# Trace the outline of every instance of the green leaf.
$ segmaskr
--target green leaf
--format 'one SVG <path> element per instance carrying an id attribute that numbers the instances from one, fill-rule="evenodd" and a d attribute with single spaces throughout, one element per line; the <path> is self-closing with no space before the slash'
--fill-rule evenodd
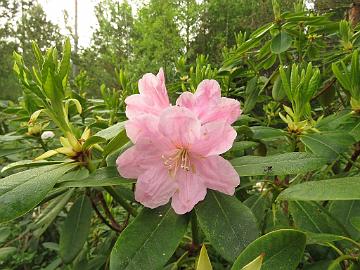
<path id="1" fill-rule="evenodd" d="M 351 223 L 354 228 L 356 228 L 360 233 L 360 216 L 355 216 L 357 217 L 352 217 L 350 220 Z"/>
<path id="2" fill-rule="evenodd" d="M 332 70 L 337 79 L 340 83 L 342 87 L 346 90 L 350 91 L 351 89 L 351 83 L 348 77 L 341 72 L 337 64 L 336 63 L 332 63 Z"/>
<path id="3" fill-rule="evenodd" d="M 290 48 L 293 40 L 291 36 L 286 32 L 285 31 L 281 31 L 280 33 L 275 36 L 272 40 L 271 45 L 271 51 L 276 54 L 280 54 L 280 53 L 284 52 Z"/>
<path id="4" fill-rule="evenodd" d="M 74 191 L 74 189 L 72 189 L 67 192 L 57 197 L 49 203 L 45 209 L 43 209 L 41 213 L 37 218 L 33 225 L 34 232 L 33 233 L 35 237 L 39 238 L 53 222 L 62 209 L 63 209 L 70 199 Z"/>
<path id="5" fill-rule="evenodd" d="M 195 207 L 195 211 L 202 229 L 207 238 L 215 249 L 228 261 L 234 261 L 241 251 L 259 235 L 259 231 L 255 217 L 249 208 L 234 197 L 225 195 L 214 191 L 208 191 L 206 198 Z"/>
<path id="6" fill-rule="evenodd" d="M 77 255 L 82 249 L 87 238 L 90 230 L 92 213 L 92 208 L 90 200 L 86 195 L 84 195 L 78 199 L 72 207 L 68 214 L 67 218 L 65 220 L 60 232 L 59 253 L 65 264 L 67 264 L 73 261 Z"/>
<path id="7" fill-rule="evenodd" d="M 360 200 L 358 199 L 357 200 L 337 201 L 335 201 L 331 202 L 328 209 L 332 216 L 336 217 L 339 222 L 344 225 L 347 230 L 349 233 L 352 239 L 356 240 L 360 240 L 360 232 L 353 226 L 351 222 L 351 218 L 358 216 L 360 216 Z M 358 192 L 357 193 L 359 199 L 360 197 L 360 182 L 359 184 L 360 177 L 358 177 L 358 185 L 357 183 L 358 189 L 357 187 Z M 352 187 L 356 190 L 355 186 Z M 350 188 L 347 189 L 350 190 Z M 340 187 L 339 190 L 340 191 Z"/>
<path id="8" fill-rule="evenodd" d="M 99 136 L 104 138 L 107 140 L 109 140 L 113 138 L 121 132 L 124 128 L 124 126 L 125 122 L 120 122 L 116 124 L 100 131 L 95 134 L 94 136 Z"/>
<path id="9" fill-rule="evenodd" d="M 127 137 L 125 129 L 124 129 L 114 137 L 108 144 L 104 149 L 103 156 L 106 156 L 110 154 L 123 146 L 128 142 L 129 142 L 129 138 Z"/>
<path id="10" fill-rule="evenodd" d="M 205 245 L 202 245 L 202 247 L 200 251 L 200 253 L 197 264 L 196 269 L 197 270 L 211 270 L 213 269 L 207 252 Z"/>
<path id="11" fill-rule="evenodd" d="M 323 166 L 327 161 L 325 158 L 317 157 L 308 153 L 298 152 L 294 152 L 292 153 L 288 153 L 263 157 L 257 156 L 246 156 L 233 159 L 231 163 L 240 176 L 246 176 L 269 175 L 267 174 L 276 175 L 281 175 L 296 174 L 305 173 L 310 171 L 315 170 Z"/>
<path id="12" fill-rule="evenodd" d="M 299 231 L 287 229 L 272 232 L 260 237 L 246 247 L 246 249 L 240 254 L 232 268 L 232 270 L 236 270 L 240 269 L 259 256 L 259 255 L 264 254 L 264 259 L 260 270 L 289 269 L 296 269 L 297 266 L 302 258 L 306 242 L 306 235 Z"/>
<path id="13" fill-rule="evenodd" d="M 59 71 L 59 76 L 61 81 L 62 81 L 64 77 L 68 74 L 70 65 L 71 49 L 70 39 L 68 37 L 65 41 L 63 48 L 63 56 L 60 64 Z"/>
<path id="14" fill-rule="evenodd" d="M 324 180 L 306 182 L 300 184 L 292 185 L 284 191 L 278 196 L 278 200 L 287 200 L 310 201 L 341 200 L 360 200 L 360 177 L 348 177 L 344 178 L 340 178 Z"/>
<path id="15" fill-rule="evenodd" d="M 95 144 L 103 143 L 106 142 L 106 139 L 102 137 L 98 136 L 93 136 L 88 139 L 87 139 L 83 145 L 83 149 L 88 149 Z"/>
<path id="16" fill-rule="evenodd" d="M 327 133 L 318 133 L 302 135 L 301 140 L 311 152 L 318 156 L 327 158 L 330 160 L 336 159 L 337 156 L 347 151 L 351 145 L 353 145 L 355 142 L 354 138 L 350 135 L 346 133 L 342 132 L 331 132 Z"/>
<path id="17" fill-rule="evenodd" d="M 177 215 L 169 205 L 153 209 L 144 208 L 138 216 L 134 220 L 120 235 L 111 253 L 110 262 L 110 269 L 115 270 L 119 269 L 124 270 L 132 270 L 147 269 L 145 270 L 159 269 L 164 265 L 173 254 L 186 231 L 188 223 L 188 218 L 184 215 Z"/>
<path id="18" fill-rule="evenodd" d="M 332 232 L 330 225 L 327 221 L 327 217 L 322 210 L 322 209 L 315 204 L 307 202 L 289 201 L 289 211 L 293 218 L 295 227 L 306 231 L 318 233 L 328 233 Z"/>
<path id="19" fill-rule="evenodd" d="M 94 187 L 101 186 L 126 185 L 131 184 L 135 182 L 135 180 L 122 178 L 119 174 L 116 167 L 112 166 L 113 167 L 107 167 L 101 168 L 97 170 L 86 178 L 77 180 L 78 179 L 69 179 L 63 182 L 59 182 L 56 186 L 57 187 Z"/>
<path id="20" fill-rule="evenodd" d="M 3 261 L 16 252 L 18 250 L 14 247 L 2 247 L 4 248 L 0 248 L 0 262 Z"/>
<path id="21" fill-rule="evenodd" d="M 25 171 L 11 175 L 0 180 L 0 205 L 6 205 L 6 207 L 0 207 L 0 223 L 9 221 L 23 215 L 32 209 L 44 199 L 47 194 L 53 187 L 59 178 L 68 171 L 77 165 L 72 164 L 68 164 L 66 165 L 56 165 L 46 166 Z"/>
<path id="22" fill-rule="evenodd" d="M 16 169 L 23 168 L 30 168 L 35 167 L 46 166 L 56 164 L 60 164 L 65 162 L 63 161 L 50 161 L 42 160 L 38 161 L 28 160 L 20 160 L 22 161 L 13 162 L 2 168 L 1 172 L 2 174 Z"/>
<path id="23" fill-rule="evenodd" d="M 241 270 L 261 270 L 263 260 L 264 256 L 264 254 L 262 254 L 260 255 L 248 264 L 244 266 Z"/>
<path id="24" fill-rule="evenodd" d="M 4 227 L 0 228 L 0 244 L 1 244 L 6 241 L 11 234 L 11 230 L 10 227 Z"/>
<path id="25" fill-rule="evenodd" d="M 256 146 L 259 144 L 257 142 L 249 141 L 239 141 L 241 142 L 236 142 L 234 143 L 232 149 L 231 147 L 231 151 L 243 151 Z"/>
<path id="26" fill-rule="evenodd" d="M 270 127 L 260 126 L 254 126 L 249 129 L 253 132 L 252 138 L 254 139 L 263 140 L 271 140 L 278 139 L 285 136 L 286 134 L 283 130 Z"/>
<path id="27" fill-rule="evenodd" d="M 293 101 L 293 97 L 290 85 L 286 71 L 285 71 L 283 66 L 280 66 L 279 68 L 279 72 L 282 83 L 282 86 L 288 98 L 291 102 Z"/>
<path id="28" fill-rule="evenodd" d="M 316 244 L 325 244 L 330 242 L 341 241 L 347 239 L 343 236 L 325 233 L 318 233 L 306 232 L 307 240 L 307 245 Z"/>
<path id="29" fill-rule="evenodd" d="M 258 77 L 254 77 L 249 81 L 248 82 L 246 86 L 245 95 L 246 97 L 244 107 L 244 113 L 248 113 L 249 112 L 255 107 L 259 93 L 260 89 L 261 88 L 257 87 Z"/>
<path id="30" fill-rule="evenodd" d="M 271 204 L 265 192 L 260 194 L 256 193 L 257 194 L 252 195 L 247 199 L 244 202 L 245 205 L 250 208 L 250 209 L 254 214 L 258 222 L 259 226 L 260 228 L 262 224 L 265 217 L 266 210 L 271 207 L 270 206 Z"/>
<path id="31" fill-rule="evenodd" d="M 281 101 L 286 95 L 286 94 L 282 85 L 282 82 L 280 76 L 276 76 L 278 77 L 276 78 L 272 88 L 272 96 L 275 101 Z"/>

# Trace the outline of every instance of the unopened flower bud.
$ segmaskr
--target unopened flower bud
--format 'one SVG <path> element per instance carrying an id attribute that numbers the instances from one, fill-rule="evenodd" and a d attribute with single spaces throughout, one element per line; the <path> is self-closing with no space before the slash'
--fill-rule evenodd
<path id="1" fill-rule="evenodd" d="M 55 136 L 54 132 L 50 131 L 44 131 L 41 135 L 41 139 L 43 140 L 47 140 L 53 138 Z"/>

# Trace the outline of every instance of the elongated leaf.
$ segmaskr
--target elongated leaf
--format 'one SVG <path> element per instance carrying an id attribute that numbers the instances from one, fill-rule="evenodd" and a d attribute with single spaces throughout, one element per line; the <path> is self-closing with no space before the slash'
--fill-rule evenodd
<path id="1" fill-rule="evenodd" d="M 360 216 L 355 216 L 357 217 L 352 217 L 350 220 L 351 223 L 353 227 L 357 229 L 358 232 L 360 232 Z"/>
<path id="2" fill-rule="evenodd" d="M 35 228 L 37 229 L 33 231 L 35 237 L 40 237 L 54 220 L 70 199 L 74 191 L 74 189 L 72 189 L 67 192 L 59 196 L 52 201 L 51 202 L 42 212 L 39 216 L 34 224 L 34 230 Z"/>
<path id="3" fill-rule="evenodd" d="M 116 270 L 120 269 L 125 270 L 134 270 L 145 269 L 149 270 L 161 268 L 173 254 L 186 231 L 188 222 L 187 217 L 183 215 L 177 215 L 168 204 L 153 210 L 145 208 L 126 229 L 122 232 L 115 245 L 112 251 L 110 259 L 110 270 Z"/>
<path id="4" fill-rule="evenodd" d="M 107 140 L 114 138 L 117 135 L 124 129 L 124 126 L 125 122 L 120 122 L 116 124 L 100 131 L 95 134 L 95 136 L 99 136 L 104 138 Z"/>
<path id="5" fill-rule="evenodd" d="M 307 202 L 291 201 L 289 203 L 289 210 L 293 218 L 295 227 L 299 229 L 311 232 L 318 233 L 331 233 L 332 231 L 330 227 L 330 223 L 327 222 L 327 216 L 323 212 L 320 207 L 315 204 Z"/>
<path id="6" fill-rule="evenodd" d="M 293 40 L 291 36 L 286 32 L 285 31 L 281 31 L 280 33 L 275 36 L 272 40 L 271 47 L 271 51 L 276 54 L 280 54 L 280 53 L 284 52 L 290 48 Z"/>
<path id="7" fill-rule="evenodd" d="M 307 182 L 291 186 L 280 194 L 278 198 L 280 200 L 287 200 L 310 201 L 339 200 L 360 200 L 360 177 L 348 177 L 346 178 L 340 178 L 324 180 Z"/>
<path id="8" fill-rule="evenodd" d="M 288 153 L 277 155 L 263 157 L 257 156 L 247 156 L 241 157 L 231 160 L 232 164 L 240 176 L 247 176 L 266 175 L 270 174 L 275 175 L 281 175 L 294 174 L 305 173 L 319 168 L 326 164 L 327 160 L 323 158 L 312 155 L 308 153 L 295 152 L 293 153 Z"/>
<path id="9" fill-rule="evenodd" d="M 196 268 L 196 270 L 211 270 L 213 269 L 207 252 L 205 245 L 203 245 L 200 251 L 200 255 L 199 256 Z"/>
<path id="10" fill-rule="evenodd" d="M 94 187 L 98 186 L 127 185 L 131 184 L 135 182 L 135 180 L 122 178 L 119 174 L 115 166 L 105 167 L 97 170 L 85 178 L 75 179 L 77 178 L 68 178 L 65 174 L 66 179 L 60 178 L 58 183 L 55 187 Z"/>
<path id="11" fill-rule="evenodd" d="M 253 133 L 252 138 L 254 139 L 267 140 L 274 139 L 278 139 L 285 136 L 287 134 L 282 130 L 269 127 L 261 126 L 254 126 L 250 128 Z"/>
<path id="12" fill-rule="evenodd" d="M 302 257 L 305 248 L 306 240 L 306 235 L 299 231 L 287 229 L 271 232 L 257 239 L 248 246 L 245 249 L 236 260 L 235 264 L 233 265 L 232 270 L 239 270 L 260 255 L 263 254 L 264 258 L 261 270 L 288 269 L 296 269 Z"/>
<path id="13" fill-rule="evenodd" d="M 77 255 L 82 249 L 90 231 L 92 211 L 91 202 L 87 196 L 84 195 L 78 199 L 72 207 L 64 223 L 60 233 L 59 252 L 65 264 L 72 262 Z"/>
<path id="14" fill-rule="evenodd" d="M 106 142 L 106 139 L 102 137 L 98 136 L 93 136 L 86 140 L 86 141 L 83 146 L 84 149 L 88 149 L 95 144 L 102 143 Z"/>
<path id="15" fill-rule="evenodd" d="M 63 57 L 60 64 L 59 70 L 59 74 L 60 80 L 64 80 L 62 79 L 68 74 L 70 65 L 71 49 L 70 39 L 68 37 L 65 41 L 63 49 Z"/>
<path id="16" fill-rule="evenodd" d="M 352 239 L 359 240 L 360 238 L 360 232 L 352 225 L 351 220 L 353 217 L 360 216 L 360 200 L 348 200 L 346 201 L 335 201 L 331 202 L 329 207 L 329 211 L 333 216 L 337 218 L 337 220 L 343 224 L 349 233 Z M 358 190 L 358 195 L 360 192 L 360 188 Z M 358 187 L 360 187 L 360 183 L 359 185 L 358 183 Z M 357 179 L 360 180 L 360 178 Z"/>
<path id="17" fill-rule="evenodd" d="M 350 135 L 343 132 L 335 132 L 331 133 L 313 134 L 302 135 L 301 140 L 311 151 L 313 153 L 318 156 L 325 157 L 331 160 L 335 159 L 339 155 L 348 150 L 350 146 L 354 144 L 355 142 L 354 138 Z"/>
<path id="18" fill-rule="evenodd" d="M 248 113 L 249 112 L 255 107 L 259 93 L 260 89 L 257 85 L 258 77 L 254 77 L 247 83 L 245 92 L 246 98 L 244 106 L 244 113 Z"/>
<path id="19" fill-rule="evenodd" d="M 104 149 L 103 155 L 106 156 L 117 150 L 128 142 L 129 142 L 129 138 L 127 137 L 125 129 L 124 129 L 112 139 Z"/>
<path id="20" fill-rule="evenodd" d="M 4 248 L 0 248 L 0 261 L 2 261 L 8 258 L 8 257 L 13 254 L 18 250 L 14 247 L 2 247 Z"/>
<path id="21" fill-rule="evenodd" d="M 1 173 L 4 174 L 5 172 L 9 172 L 16 169 L 23 168 L 29 168 L 42 166 L 46 166 L 54 164 L 60 164 L 64 162 L 62 161 L 50 161 L 42 160 L 38 161 L 28 160 L 20 160 L 22 161 L 13 162 L 2 168 Z"/>
<path id="22" fill-rule="evenodd" d="M 71 164 L 66 165 L 56 165 L 46 166 L 28 170 L 26 171 L 11 175 L 0 180 L 0 204 L 7 207 L 0 207 L 0 223 L 9 221 L 23 215 L 32 209 L 44 199 L 47 194 L 53 187 L 59 178 L 68 171 L 77 165 Z"/>
<path id="23" fill-rule="evenodd" d="M 214 191 L 209 191 L 204 201 L 200 203 L 195 207 L 196 213 L 203 231 L 212 245 L 223 257 L 229 261 L 234 261 L 236 258 L 245 247 L 258 236 L 259 232 L 256 219 L 250 209 L 234 197 L 225 195 Z"/>
<path id="24" fill-rule="evenodd" d="M 308 245 L 313 244 L 325 244 L 331 242 L 340 241 L 345 240 L 345 237 L 343 236 L 331 234 L 323 233 L 316 233 L 306 232 L 307 239 L 307 243 Z"/>

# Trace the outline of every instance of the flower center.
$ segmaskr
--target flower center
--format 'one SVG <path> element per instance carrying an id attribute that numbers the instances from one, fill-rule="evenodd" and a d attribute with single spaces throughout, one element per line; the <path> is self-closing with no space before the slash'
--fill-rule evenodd
<path id="1" fill-rule="evenodd" d="M 170 175 L 174 178 L 176 174 L 179 168 L 180 168 L 186 171 L 190 171 L 191 168 L 194 173 L 195 169 L 194 167 L 191 163 L 188 150 L 184 148 L 180 148 L 173 154 L 166 156 L 167 155 L 162 155 L 163 162 L 165 166 L 169 171 Z"/>

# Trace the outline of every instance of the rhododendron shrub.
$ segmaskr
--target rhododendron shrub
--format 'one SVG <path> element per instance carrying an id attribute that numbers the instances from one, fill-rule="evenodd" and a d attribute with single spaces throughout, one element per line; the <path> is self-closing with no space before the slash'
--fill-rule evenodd
<path id="1" fill-rule="evenodd" d="M 117 160 L 118 172 L 124 177 L 137 179 L 135 194 L 135 199 L 147 207 L 155 208 L 168 203 L 171 197 L 171 204 L 176 213 L 181 214 L 191 211 L 196 204 L 205 198 L 207 189 L 213 189 L 232 196 L 240 182 L 239 176 L 230 163 L 220 156 L 231 148 L 236 137 L 236 132 L 231 125 L 241 114 L 240 104 L 237 100 L 221 97 L 221 90 L 219 84 L 214 80 L 205 80 L 200 83 L 195 93 L 185 92 L 180 95 L 175 105 L 171 105 L 168 98 L 163 70 L 161 68 L 157 76 L 147 73 L 139 82 L 139 94 L 130 96 L 125 100 L 126 106 L 126 114 L 129 119 L 125 125 L 126 133 L 134 145 L 124 152 Z"/>
<path id="2" fill-rule="evenodd" d="M 29 66 L 20 54 L 14 52 L 14 71 L 24 91 L 18 103 L 0 101 L 0 269 L 167 270 L 171 269 L 194 270 L 260 270 L 359 269 L 360 237 L 360 102 L 359 27 L 353 27 L 348 21 L 333 21 L 332 16 L 315 14 L 296 3 L 296 11 L 281 14 L 278 1 L 273 0 L 275 20 L 249 34 L 237 33 L 235 47 L 225 49 L 221 66 L 212 66 L 202 54 L 192 64 L 183 57 L 156 74 L 135 75 L 132 68 L 115 72 L 119 83 L 113 90 L 102 84 L 100 91 L 101 97 L 88 98 L 84 73 L 71 82 L 71 46 L 69 38 L 65 41 L 62 52 L 50 47 L 44 54 L 35 42 L 32 47 L 36 66 Z"/>

